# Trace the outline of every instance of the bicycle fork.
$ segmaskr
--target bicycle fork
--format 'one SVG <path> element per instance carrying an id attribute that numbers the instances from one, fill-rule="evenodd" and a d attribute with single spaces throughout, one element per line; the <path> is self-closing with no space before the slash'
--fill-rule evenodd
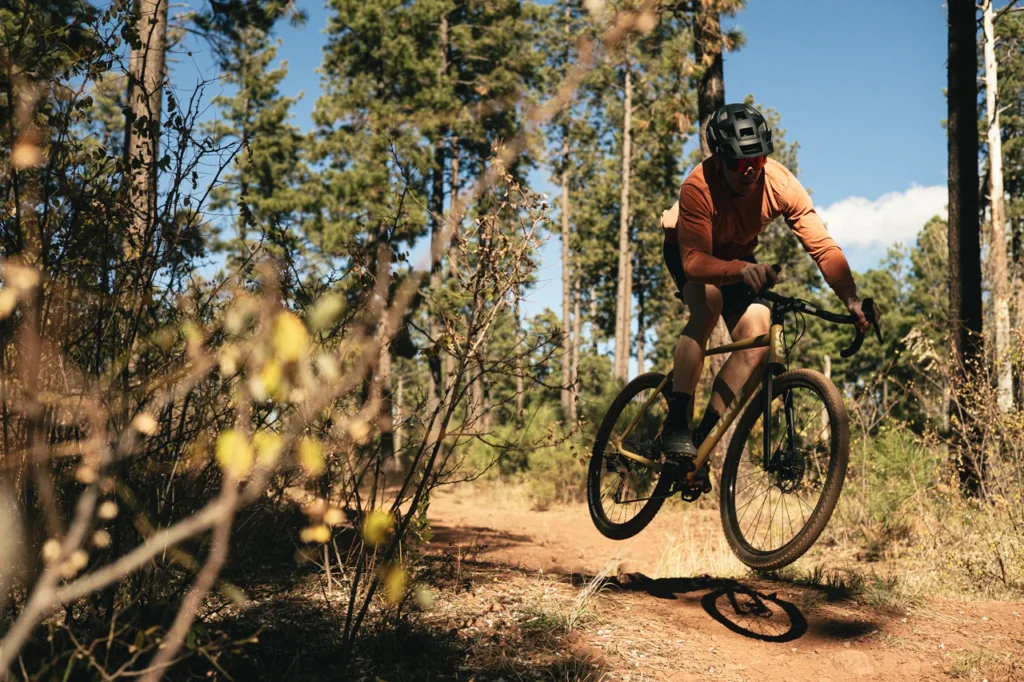
<path id="1" fill-rule="evenodd" d="M 763 379 L 763 415 L 762 419 L 763 439 L 763 466 L 765 471 L 770 473 L 771 424 L 772 378 L 785 370 L 785 351 L 783 326 L 780 320 L 774 321 L 770 329 L 770 342 Z M 788 426 L 788 436 L 791 446 L 794 438 L 792 431 L 792 402 L 788 393 L 785 399 L 785 413 Z"/>

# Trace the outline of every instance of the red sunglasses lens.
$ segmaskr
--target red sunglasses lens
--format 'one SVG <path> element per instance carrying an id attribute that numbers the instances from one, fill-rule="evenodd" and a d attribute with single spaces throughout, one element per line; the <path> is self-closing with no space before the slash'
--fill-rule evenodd
<path id="1" fill-rule="evenodd" d="M 745 172 L 748 168 L 752 168 L 756 171 L 762 170 L 766 163 L 766 156 L 759 156 L 757 157 L 734 160 L 730 160 L 727 164 L 730 170 L 741 173 Z"/>

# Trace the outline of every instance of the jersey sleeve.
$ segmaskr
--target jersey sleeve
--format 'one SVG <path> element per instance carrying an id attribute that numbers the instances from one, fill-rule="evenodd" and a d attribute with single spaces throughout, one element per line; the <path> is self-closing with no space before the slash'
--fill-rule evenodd
<path id="1" fill-rule="evenodd" d="M 787 181 L 779 192 L 779 202 L 785 221 L 817 265 L 827 283 L 844 302 L 851 296 L 856 295 L 856 287 L 849 264 L 843 252 L 828 233 L 807 192 L 795 177 L 786 169 Z"/>
<path id="2" fill-rule="evenodd" d="M 698 187 L 684 182 L 680 190 L 679 212 L 677 231 L 684 271 L 688 280 L 701 283 L 719 285 L 731 284 L 742 280 L 742 270 L 748 263 L 736 260 L 726 261 L 713 256 L 712 221 L 712 209 L 710 197 Z"/>

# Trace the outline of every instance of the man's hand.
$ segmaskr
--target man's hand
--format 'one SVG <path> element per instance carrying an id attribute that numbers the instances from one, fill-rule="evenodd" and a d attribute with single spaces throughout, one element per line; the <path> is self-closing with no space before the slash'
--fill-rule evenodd
<path id="1" fill-rule="evenodd" d="M 766 287 L 770 288 L 779 282 L 778 275 L 770 264 L 751 264 L 744 267 L 742 271 L 743 281 L 756 292 L 759 292 Z"/>
<path id="2" fill-rule="evenodd" d="M 862 308 L 862 301 L 856 296 L 851 296 L 846 302 L 847 309 L 856 317 L 855 325 L 857 329 L 863 333 L 867 333 L 871 329 L 872 325 L 868 320 Z M 876 302 L 874 306 L 875 314 L 875 323 L 879 323 L 882 313 L 880 307 Z"/>

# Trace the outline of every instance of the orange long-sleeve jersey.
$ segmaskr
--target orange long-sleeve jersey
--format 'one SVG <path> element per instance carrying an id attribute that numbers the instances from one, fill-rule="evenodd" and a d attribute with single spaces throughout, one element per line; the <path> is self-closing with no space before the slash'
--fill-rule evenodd
<path id="1" fill-rule="evenodd" d="M 756 187 L 747 196 L 736 196 L 726 184 L 719 169 L 720 160 L 712 155 L 691 172 L 680 188 L 679 202 L 663 215 L 662 222 L 668 242 L 678 242 L 686 277 L 692 281 L 720 285 L 742 281 L 742 270 L 748 263 L 738 259 L 751 256 L 758 243 L 758 236 L 775 218 L 782 216 L 818 266 L 828 284 L 843 301 L 856 293 L 856 287 L 846 256 L 827 232 L 806 191 L 793 174 L 779 163 L 769 158 Z"/>

